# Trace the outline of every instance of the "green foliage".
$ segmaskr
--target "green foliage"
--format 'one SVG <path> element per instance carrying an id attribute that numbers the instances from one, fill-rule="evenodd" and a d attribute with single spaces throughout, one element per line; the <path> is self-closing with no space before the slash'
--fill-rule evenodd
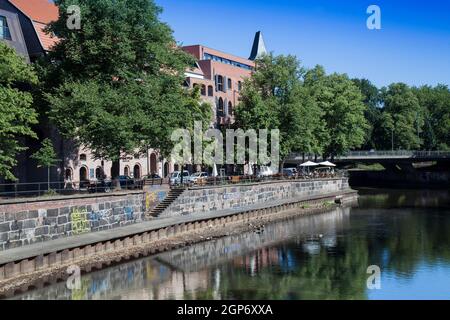
<path id="1" fill-rule="evenodd" d="M 251 78 L 245 81 L 240 103 L 236 109 L 236 126 L 244 130 L 253 129 L 280 129 L 280 154 L 282 158 L 295 151 L 300 152 L 321 152 L 318 132 L 323 130 L 324 124 L 321 118 L 322 113 L 301 82 L 304 71 L 299 62 L 294 56 L 275 56 L 271 54 L 263 57 L 257 61 L 256 71 Z"/>
<path id="2" fill-rule="evenodd" d="M 394 137 L 394 149 L 412 150 L 419 149 L 423 141 L 421 135 L 424 124 L 424 111 L 421 107 L 419 101 L 411 89 L 405 84 L 401 83 L 392 84 L 387 88 L 383 89 L 382 95 L 384 103 L 383 118 L 381 125 L 386 134 L 393 131 Z M 390 145 L 390 140 L 387 139 L 385 146 Z"/>
<path id="3" fill-rule="evenodd" d="M 31 94 L 26 90 L 29 86 L 37 83 L 37 77 L 32 67 L 27 64 L 22 57 L 19 57 L 12 48 L 8 47 L 4 42 L 0 42 L 0 176 L 7 179 L 16 180 L 11 170 L 17 163 L 16 155 L 27 148 L 22 145 L 21 137 L 36 137 L 31 126 L 37 123 L 37 115 L 35 111 L 32 107 L 33 100 Z"/>
<path id="4" fill-rule="evenodd" d="M 352 79 L 353 83 L 359 88 L 363 96 L 363 101 L 366 106 L 365 117 L 368 124 L 366 134 L 366 138 L 365 143 L 362 149 L 366 150 L 375 149 L 377 148 L 379 133 L 378 129 L 380 124 L 381 118 L 382 110 L 380 106 L 381 100 L 379 89 L 368 80 L 366 79 Z"/>
<path id="5" fill-rule="evenodd" d="M 173 129 L 191 127 L 194 120 L 209 121 L 211 117 L 208 106 L 199 102 L 199 95 L 194 92 L 189 92 L 182 87 L 185 69 L 193 63 L 193 58 L 179 49 L 176 45 L 170 28 L 157 18 L 161 10 L 153 1 L 139 0 L 59 0 L 60 12 L 59 20 L 50 26 L 50 31 L 54 32 L 61 40 L 51 53 L 49 61 L 58 61 L 46 65 L 46 78 L 51 88 L 46 97 L 51 106 L 50 117 L 66 137 L 74 138 L 92 150 L 95 156 L 117 162 L 124 153 L 135 154 L 137 149 L 142 151 L 150 147 L 159 149 L 163 155 L 168 155 L 172 147 L 170 137 Z M 66 8 L 74 3 L 80 6 L 82 15 L 81 30 L 70 30 L 66 28 Z"/>
<path id="6" fill-rule="evenodd" d="M 54 149 L 52 141 L 48 138 L 47 138 L 43 140 L 41 144 L 41 148 L 35 153 L 31 156 L 31 158 L 37 161 L 39 169 L 41 167 L 45 167 L 47 168 L 56 166 L 58 161 L 56 153 Z"/>
<path id="7" fill-rule="evenodd" d="M 324 70 L 321 66 L 317 66 L 313 69 L 308 71 L 305 76 L 305 85 L 309 90 L 313 98 L 323 113 L 323 118 L 326 124 L 326 132 L 320 136 L 320 143 L 324 150 L 325 155 L 331 157 L 342 154 L 353 149 L 358 148 L 364 143 L 368 126 L 364 114 L 366 107 L 363 102 L 363 97 L 360 91 L 348 77 L 347 75 L 337 74 L 326 75 Z"/>
<path id="8" fill-rule="evenodd" d="M 424 86 L 412 89 L 419 101 L 420 106 L 423 110 L 425 124 L 423 129 L 424 133 L 423 136 L 424 144 L 423 148 L 429 150 L 450 150 L 450 90 L 448 86 L 444 85 L 437 85 L 436 87 Z"/>

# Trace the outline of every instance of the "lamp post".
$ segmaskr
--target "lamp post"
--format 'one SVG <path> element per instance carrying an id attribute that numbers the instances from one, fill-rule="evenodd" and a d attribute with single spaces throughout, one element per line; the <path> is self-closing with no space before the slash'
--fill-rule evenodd
<path id="1" fill-rule="evenodd" d="M 392 147 L 392 151 L 394 151 L 394 129 L 392 126 L 391 131 L 391 139 Z"/>

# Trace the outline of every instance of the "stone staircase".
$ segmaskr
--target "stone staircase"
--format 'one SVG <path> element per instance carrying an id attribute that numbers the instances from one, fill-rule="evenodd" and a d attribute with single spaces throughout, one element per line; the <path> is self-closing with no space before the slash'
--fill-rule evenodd
<path id="1" fill-rule="evenodd" d="M 166 198 L 161 202 L 153 209 L 150 211 L 149 215 L 153 217 L 157 217 L 167 208 L 186 190 L 183 188 L 174 188 L 169 191 L 169 192 Z"/>

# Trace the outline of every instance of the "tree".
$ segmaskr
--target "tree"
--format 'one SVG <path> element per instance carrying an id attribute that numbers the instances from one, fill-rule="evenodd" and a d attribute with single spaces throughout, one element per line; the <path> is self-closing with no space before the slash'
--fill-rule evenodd
<path id="1" fill-rule="evenodd" d="M 48 137 L 42 141 L 40 149 L 30 157 L 35 160 L 36 160 L 39 168 L 44 167 L 42 168 L 47 168 L 47 172 L 48 190 L 50 190 L 50 168 L 56 166 L 58 161 L 56 153 L 54 149 L 52 141 Z"/>
<path id="2" fill-rule="evenodd" d="M 359 88 L 363 96 L 363 101 L 366 106 L 365 117 L 368 124 L 367 129 L 366 135 L 365 142 L 362 148 L 366 150 L 369 149 L 377 149 L 379 145 L 377 138 L 379 135 L 378 131 L 381 119 L 382 110 L 380 107 L 381 102 L 380 97 L 379 89 L 368 80 L 366 79 L 352 79 L 353 83 Z"/>
<path id="3" fill-rule="evenodd" d="M 354 148 L 358 148 L 364 143 L 368 126 L 364 114 L 366 108 L 363 102 L 363 97 L 360 91 L 348 77 L 346 74 L 336 74 L 326 75 L 322 66 L 317 66 L 308 71 L 305 76 L 305 84 L 320 109 L 323 113 L 323 118 L 326 124 L 327 133 L 321 136 L 321 144 L 323 147 L 325 157 L 331 156 L 332 157 L 343 154 Z"/>
<path id="4" fill-rule="evenodd" d="M 170 137 L 173 129 L 191 127 L 194 119 L 207 117 L 208 107 L 196 100 L 197 106 L 193 107 L 193 96 L 182 87 L 185 71 L 193 62 L 193 57 L 181 51 L 176 45 L 170 28 L 158 19 L 161 9 L 149 0 L 57 0 L 61 15 L 58 20 L 50 26 L 49 31 L 54 32 L 60 40 L 53 50 L 46 65 L 46 79 L 50 89 L 46 96 L 51 108 L 49 115 L 64 135 L 78 141 L 85 146 L 90 148 L 96 157 L 113 161 L 113 177 L 118 177 L 120 160 L 123 155 L 129 153 L 135 154 L 136 150 L 143 151 L 150 146 L 160 150 L 163 155 L 168 155 L 172 147 Z M 82 13 L 81 30 L 70 30 L 66 27 L 67 15 L 67 7 L 72 4 L 78 4 Z"/>
<path id="5" fill-rule="evenodd" d="M 411 150 L 420 148 L 423 140 L 420 135 L 421 135 L 424 124 L 424 111 L 421 107 L 417 98 L 411 89 L 406 84 L 400 83 L 395 83 L 384 89 L 382 94 L 384 103 L 384 108 L 383 112 L 389 114 L 393 122 L 393 131 L 395 148 L 400 149 Z M 390 126 L 389 128 L 384 128 L 385 132 L 391 132 L 391 127 L 390 124 L 382 123 L 382 127 Z M 384 141 L 390 141 L 391 139 L 386 137 Z"/>
<path id="6" fill-rule="evenodd" d="M 424 113 L 424 119 L 425 123 L 423 131 L 424 148 L 428 150 L 450 150 L 450 89 L 445 85 L 438 85 L 434 87 L 428 86 L 424 86 L 417 88 L 412 88 L 413 92 L 418 99 L 420 105 Z"/>
<path id="7" fill-rule="evenodd" d="M 298 59 L 293 56 L 276 56 L 269 54 L 256 61 L 256 71 L 244 84 L 244 88 L 241 94 L 241 100 L 236 109 L 236 126 L 244 130 L 253 129 L 280 129 L 280 159 L 284 158 L 292 152 L 321 152 L 317 133 L 323 129 L 324 125 L 321 119 L 321 111 L 310 97 L 308 90 L 304 88 L 302 78 L 304 71 Z"/>
<path id="8" fill-rule="evenodd" d="M 32 67 L 26 63 L 22 57 L 18 56 L 12 48 L 8 47 L 5 43 L 0 41 L 0 176 L 8 179 L 17 180 L 11 169 L 18 163 L 16 157 L 18 153 L 27 149 L 22 143 L 22 138 L 27 137 L 35 138 L 36 136 L 31 127 L 37 123 L 37 115 L 35 111 L 32 107 L 33 100 L 31 95 L 27 90 L 30 86 L 38 82 L 37 77 Z"/>

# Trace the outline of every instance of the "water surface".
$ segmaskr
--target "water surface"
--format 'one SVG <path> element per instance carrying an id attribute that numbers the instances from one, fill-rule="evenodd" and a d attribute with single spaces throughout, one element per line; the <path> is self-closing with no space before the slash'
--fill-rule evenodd
<path id="1" fill-rule="evenodd" d="M 338 209 L 324 214 L 298 218 L 265 226 L 263 233 L 250 232 L 200 244 L 152 257 L 145 258 L 84 275 L 79 290 L 69 290 L 64 282 L 20 295 L 15 299 L 450 299 L 450 191 L 404 191 L 362 190 L 358 207 Z M 367 268 L 372 265 L 380 266 L 381 272 L 381 289 L 367 289 Z"/>

